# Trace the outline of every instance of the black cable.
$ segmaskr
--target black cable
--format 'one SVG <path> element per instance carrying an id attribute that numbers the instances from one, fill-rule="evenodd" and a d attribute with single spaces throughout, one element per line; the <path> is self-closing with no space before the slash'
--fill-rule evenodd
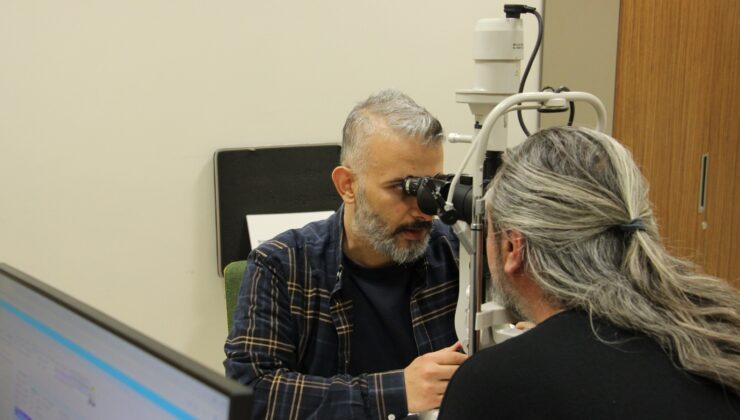
<path id="1" fill-rule="evenodd" d="M 572 126 L 574 121 L 575 111 L 575 105 L 574 101 L 569 101 L 570 110 L 569 115 L 567 126 Z"/>
<path id="2" fill-rule="evenodd" d="M 569 106 L 570 110 L 569 115 L 567 126 L 572 126 L 573 124 L 575 113 L 575 105 L 574 101 L 569 101 Z M 562 86 L 556 90 L 557 93 L 566 92 L 570 92 L 570 89 L 566 86 Z"/>
<path id="3" fill-rule="evenodd" d="M 535 46 L 530 57 L 520 82 L 518 93 L 522 93 L 529 73 L 533 63 L 541 44 L 543 33 L 543 23 L 541 15 L 533 8 L 527 8 L 520 11 L 523 13 L 530 13 L 534 14 L 538 21 L 538 34 Z M 517 112 L 517 116 L 521 127 L 526 136 L 530 136 L 530 133 L 527 128 L 522 117 L 521 108 Z"/>

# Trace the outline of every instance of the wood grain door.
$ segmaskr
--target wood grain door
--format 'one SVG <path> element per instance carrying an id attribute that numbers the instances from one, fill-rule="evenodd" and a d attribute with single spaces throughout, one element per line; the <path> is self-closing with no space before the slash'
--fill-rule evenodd
<path id="1" fill-rule="evenodd" d="M 736 0 L 621 0 L 614 114 L 614 136 L 629 147 L 651 185 L 651 196 L 665 242 L 674 253 L 692 259 L 709 273 L 727 279 L 740 288 L 740 121 L 740 2 Z M 701 170 L 706 163 L 706 174 Z"/>

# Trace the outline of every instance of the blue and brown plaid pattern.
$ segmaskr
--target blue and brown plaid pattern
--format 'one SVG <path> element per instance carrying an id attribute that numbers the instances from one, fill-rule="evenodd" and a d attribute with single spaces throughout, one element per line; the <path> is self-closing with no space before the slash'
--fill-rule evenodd
<path id="1" fill-rule="evenodd" d="M 342 208 L 326 220 L 310 224 L 301 229 L 288 231 L 261 245 L 250 254 L 232 329 L 225 345 L 227 375 L 253 387 L 255 395 L 254 414 L 256 419 L 386 419 L 392 414 L 399 419 L 407 415 L 403 370 L 365 374 L 354 377 L 348 374 L 350 355 L 350 337 L 353 326 L 351 301 L 343 299 L 340 292 L 342 272 L 341 262 Z M 458 289 L 457 240 L 447 226 L 435 221 L 427 254 L 415 264 L 415 284 L 410 303 L 414 335 L 420 355 L 455 343 L 454 318 Z"/>

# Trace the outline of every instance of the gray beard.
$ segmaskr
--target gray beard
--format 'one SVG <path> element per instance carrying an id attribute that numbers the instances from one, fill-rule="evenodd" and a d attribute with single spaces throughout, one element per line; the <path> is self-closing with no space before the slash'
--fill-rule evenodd
<path id="1" fill-rule="evenodd" d="M 397 245 L 395 241 L 397 233 L 380 218 L 380 216 L 372 211 L 366 201 L 363 190 L 359 189 L 356 195 L 356 206 L 352 228 L 355 233 L 359 236 L 365 238 L 375 251 L 391 258 L 395 263 L 400 264 L 412 262 L 423 256 L 428 246 L 430 234 L 426 234 L 420 241 L 408 241 L 408 246 L 405 247 Z"/>
<path id="2" fill-rule="evenodd" d="M 491 270 L 491 278 L 490 285 L 496 300 L 510 311 L 513 317 L 519 320 L 527 320 L 531 319 L 527 314 L 521 303 L 521 299 L 507 282 L 506 275 L 503 269 L 503 261 L 500 254 L 496 253 L 496 267 Z M 487 252 L 496 252 L 492 249 Z"/>

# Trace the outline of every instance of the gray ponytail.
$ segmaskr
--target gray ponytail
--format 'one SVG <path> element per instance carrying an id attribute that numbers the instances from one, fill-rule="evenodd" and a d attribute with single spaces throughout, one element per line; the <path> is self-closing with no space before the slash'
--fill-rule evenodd
<path id="1" fill-rule="evenodd" d="M 670 255 L 662 244 L 648 197 L 647 185 L 627 150 L 609 136 L 591 130 L 563 127 L 540 131 L 504 156 L 504 161 L 485 198 L 494 231 L 517 230 L 526 238 L 525 267 L 550 300 L 565 308 L 578 308 L 625 329 L 640 331 L 655 339 L 677 364 L 689 372 L 717 381 L 740 395 L 740 294 L 725 281 L 700 273 L 688 262 Z"/>

